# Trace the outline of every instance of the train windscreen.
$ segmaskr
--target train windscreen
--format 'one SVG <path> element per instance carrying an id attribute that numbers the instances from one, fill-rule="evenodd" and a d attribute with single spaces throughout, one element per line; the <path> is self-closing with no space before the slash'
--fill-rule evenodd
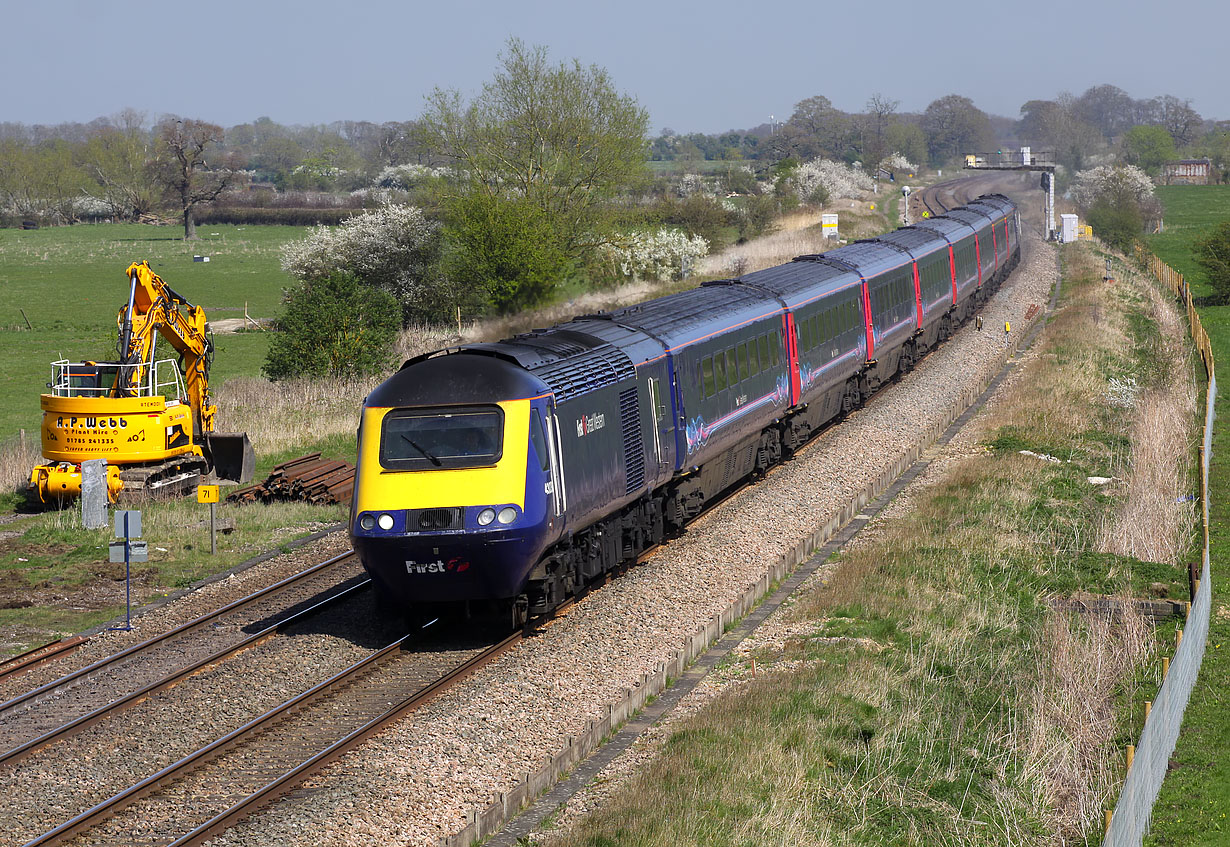
<path id="1" fill-rule="evenodd" d="M 380 462 L 384 468 L 394 470 L 426 470 L 483 467 L 495 464 L 502 455 L 503 412 L 500 407 L 393 410 L 385 416 L 381 432 Z"/>

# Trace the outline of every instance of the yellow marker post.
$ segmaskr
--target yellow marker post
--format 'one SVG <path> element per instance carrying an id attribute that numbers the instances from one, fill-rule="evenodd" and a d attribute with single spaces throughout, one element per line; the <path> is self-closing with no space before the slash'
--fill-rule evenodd
<path id="1" fill-rule="evenodd" d="M 220 485 L 198 485 L 197 490 L 197 497 L 198 503 L 210 505 L 210 529 L 211 555 L 216 555 L 216 507 L 220 499 Z"/>

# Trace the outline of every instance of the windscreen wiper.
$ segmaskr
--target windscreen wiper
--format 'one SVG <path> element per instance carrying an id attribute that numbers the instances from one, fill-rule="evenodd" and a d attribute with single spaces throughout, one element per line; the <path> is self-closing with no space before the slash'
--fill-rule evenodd
<path id="1" fill-rule="evenodd" d="M 402 438 L 429 460 L 437 467 L 441 467 L 441 461 L 434 455 L 403 433 Z"/>

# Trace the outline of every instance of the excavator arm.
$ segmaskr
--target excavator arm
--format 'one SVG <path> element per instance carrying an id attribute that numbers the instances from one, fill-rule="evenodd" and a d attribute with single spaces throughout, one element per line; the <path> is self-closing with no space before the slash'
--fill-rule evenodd
<path id="1" fill-rule="evenodd" d="M 114 397 L 139 396 L 154 361 L 154 350 L 158 336 L 167 341 L 181 356 L 188 401 L 201 434 L 214 432 L 217 407 L 210 401 L 208 375 L 213 351 L 204 310 L 191 304 L 172 289 L 144 262 L 131 264 L 126 272 L 131 284 L 129 303 L 118 313 L 120 361 L 126 366 L 116 381 Z"/>

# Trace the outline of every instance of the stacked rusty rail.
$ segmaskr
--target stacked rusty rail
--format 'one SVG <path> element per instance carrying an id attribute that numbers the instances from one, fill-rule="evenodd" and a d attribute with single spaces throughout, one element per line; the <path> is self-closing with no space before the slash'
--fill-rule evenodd
<path id="1" fill-rule="evenodd" d="M 324 459 L 316 452 L 290 460 L 276 466 L 271 473 L 263 482 L 237 490 L 228 495 L 228 501 L 247 503 L 259 501 L 270 502 L 277 500 L 300 500 L 316 504 L 347 503 L 353 494 L 355 468 L 344 461 Z"/>

